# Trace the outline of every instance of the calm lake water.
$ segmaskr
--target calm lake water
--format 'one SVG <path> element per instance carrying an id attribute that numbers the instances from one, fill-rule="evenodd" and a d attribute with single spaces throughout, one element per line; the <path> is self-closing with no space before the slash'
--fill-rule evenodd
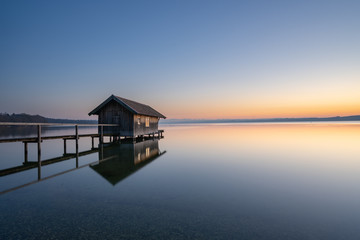
<path id="1" fill-rule="evenodd" d="M 144 142 L 105 146 L 102 151 L 43 166 L 41 170 L 41 181 L 37 182 L 38 168 L 0 177 L 0 192 L 29 183 L 34 183 L 0 195 L 0 239 L 193 239 L 360 239 L 360 123 L 298 123 L 287 124 L 232 124 L 164 125 L 160 128 L 165 130 L 164 139 Z M 23 143 L 2 143 L 0 147 L 1 158 L 0 163 L 1 169 L 10 168 L 23 164 Z M 43 142 L 41 159 L 45 160 L 61 156 L 63 152 L 63 143 L 60 139 Z M 36 144 L 29 144 L 29 161 L 37 161 Z M 91 139 L 80 139 L 80 152 L 91 149 Z M 46 131 L 47 135 L 59 135 L 73 133 L 72 129 Z M 75 150 L 74 141 L 69 141 L 67 151 L 72 154 Z M 96 131 L 93 129 L 81 129 L 80 134 Z"/>

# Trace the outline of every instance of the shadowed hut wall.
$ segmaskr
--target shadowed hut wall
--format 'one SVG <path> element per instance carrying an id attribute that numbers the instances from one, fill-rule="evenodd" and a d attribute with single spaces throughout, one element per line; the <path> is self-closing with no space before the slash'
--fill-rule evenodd
<path id="1" fill-rule="evenodd" d="M 141 115 L 134 115 L 134 136 L 144 135 L 153 133 L 158 131 L 158 126 L 159 118 L 157 117 L 152 117 Z M 146 118 L 149 118 L 149 125 L 147 128 L 146 125 Z"/>
<path id="2" fill-rule="evenodd" d="M 104 127 L 104 134 L 111 134 L 125 136 L 133 136 L 133 124 L 134 118 L 132 113 L 128 110 L 119 104 L 114 101 L 111 101 L 107 104 L 100 110 L 99 115 L 99 121 L 97 121 L 101 124 L 120 124 L 120 126 L 118 127 Z"/>

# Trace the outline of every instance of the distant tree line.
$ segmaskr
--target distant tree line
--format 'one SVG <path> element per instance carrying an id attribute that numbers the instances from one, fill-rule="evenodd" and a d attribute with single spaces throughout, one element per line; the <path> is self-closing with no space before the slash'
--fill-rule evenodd
<path id="1" fill-rule="evenodd" d="M 80 120 L 64 119 L 60 119 L 48 118 L 38 115 L 30 115 L 25 113 L 17 114 L 13 113 L 13 114 L 4 113 L 0 113 L 0 122 L 17 122 L 38 123 L 63 123 L 84 124 L 96 124 L 98 120 Z"/>
<path id="2" fill-rule="evenodd" d="M 15 122 L 38 123 L 58 123 L 81 124 L 97 124 L 97 120 L 82 120 L 62 119 L 58 119 L 48 118 L 38 115 L 31 115 L 23 113 L 17 114 L 0 113 L 0 122 Z M 9 125 L 5 126 L 0 126 L 0 137 L 5 138 L 3 137 L 25 136 L 35 135 L 37 132 L 37 126 L 14 126 Z M 52 128 L 51 126 L 42 127 L 42 131 L 46 131 Z M 63 128 L 65 128 L 69 126 L 59 126 Z"/>

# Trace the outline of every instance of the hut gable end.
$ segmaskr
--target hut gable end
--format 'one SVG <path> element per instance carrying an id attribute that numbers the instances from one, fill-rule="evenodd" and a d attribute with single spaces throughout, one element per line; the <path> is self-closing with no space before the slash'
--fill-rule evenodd
<path id="1" fill-rule="evenodd" d="M 90 115 L 94 115 L 94 114 L 98 115 L 100 110 L 111 101 L 113 100 L 127 109 L 134 114 L 149 116 L 161 118 L 166 118 L 166 117 L 151 107 L 150 106 L 117 96 L 112 95 L 102 103 L 92 111 L 88 114 Z"/>

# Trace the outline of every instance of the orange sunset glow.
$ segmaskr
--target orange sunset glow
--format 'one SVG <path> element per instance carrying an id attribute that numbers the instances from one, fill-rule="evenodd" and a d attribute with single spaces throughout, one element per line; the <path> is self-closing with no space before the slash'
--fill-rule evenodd
<path id="1" fill-rule="evenodd" d="M 357 115 L 360 111 L 360 103 L 337 103 L 339 102 L 331 103 L 313 103 L 309 104 L 303 103 L 291 103 L 279 105 L 271 103 L 251 103 L 246 105 L 235 103 L 230 104 L 225 102 L 223 106 L 217 106 L 222 103 L 217 102 L 213 104 L 209 100 L 209 104 L 205 105 L 195 104 L 192 106 L 178 107 L 175 112 L 170 108 L 165 110 L 171 118 L 184 118 L 197 119 L 204 118 L 208 119 L 241 118 L 280 118 L 313 117 L 321 117 L 344 116 Z"/>

